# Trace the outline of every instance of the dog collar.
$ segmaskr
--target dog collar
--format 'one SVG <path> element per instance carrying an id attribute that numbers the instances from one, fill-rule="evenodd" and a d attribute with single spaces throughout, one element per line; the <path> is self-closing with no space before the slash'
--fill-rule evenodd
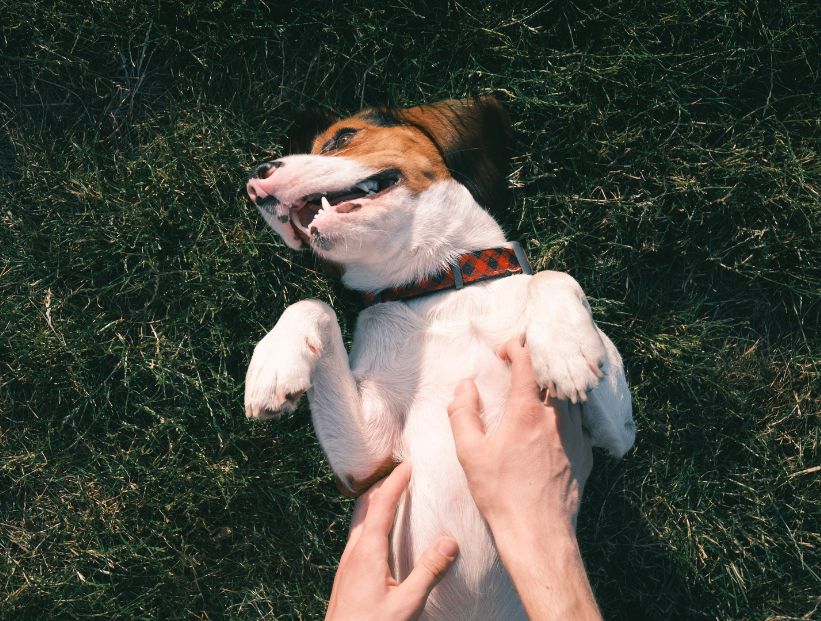
<path id="1" fill-rule="evenodd" d="M 461 255 L 452 261 L 445 270 L 434 276 L 428 277 L 418 282 L 399 287 L 385 289 L 378 292 L 364 294 L 365 306 L 391 301 L 408 300 L 452 288 L 457 290 L 474 283 L 518 274 L 529 274 L 533 273 L 523 249 L 518 242 L 508 242 L 509 246 L 472 251 Z"/>

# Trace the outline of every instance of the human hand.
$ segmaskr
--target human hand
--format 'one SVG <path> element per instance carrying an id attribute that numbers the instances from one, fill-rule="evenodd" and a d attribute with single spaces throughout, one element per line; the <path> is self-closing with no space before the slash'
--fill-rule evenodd
<path id="1" fill-rule="evenodd" d="M 498 355 L 511 363 L 511 389 L 505 414 L 499 426 L 492 434 L 486 435 L 479 415 L 481 408 L 479 392 L 472 380 L 463 380 L 457 387 L 455 397 L 448 410 L 458 456 L 477 506 L 493 530 L 496 526 L 506 529 L 519 526 L 532 532 L 554 527 L 570 529 L 565 533 L 575 537 L 575 525 L 583 488 L 592 468 L 593 458 L 589 438 L 581 425 L 581 413 L 578 407 L 568 408 L 567 402 L 543 397 L 537 384 L 528 349 L 515 338 L 504 345 Z"/>
<path id="2" fill-rule="evenodd" d="M 382 621 L 386 619 L 401 621 L 418 619 L 431 591 L 451 566 L 459 552 L 457 542 L 449 537 L 440 537 L 425 551 L 408 577 L 400 584 L 393 578 L 388 564 L 389 540 L 398 502 L 410 479 L 411 471 L 409 464 L 405 463 L 396 467 L 389 476 L 377 483 L 358 499 L 354 511 L 349 539 L 340 561 L 331 594 L 326 621 Z"/>

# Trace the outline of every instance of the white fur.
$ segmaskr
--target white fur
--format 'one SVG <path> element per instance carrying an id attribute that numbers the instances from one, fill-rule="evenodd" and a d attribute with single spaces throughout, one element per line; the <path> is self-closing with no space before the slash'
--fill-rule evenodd
<path id="1" fill-rule="evenodd" d="M 402 302 L 382 303 L 366 309 L 359 315 L 352 349 L 348 357 L 332 308 L 313 299 L 292 305 L 254 351 L 246 380 L 246 413 L 255 419 L 294 408 L 294 395 L 306 389 L 316 432 L 335 473 L 343 480 L 368 478 L 389 457 L 413 462 L 413 475 L 408 492 L 403 498 L 393 533 L 392 557 L 396 578 L 402 581 L 431 540 L 446 533 L 460 542 L 459 559 L 430 597 L 422 619 L 506 620 L 526 618 L 511 582 L 499 560 L 486 525 L 474 505 L 456 455 L 446 409 L 457 383 L 466 376 L 475 379 L 482 397 L 483 421 L 491 433 L 503 414 L 509 388 L 509 368 L 494 353 L 507 340 L 525 333 L 540 384 L 562 397 L 584 402 L 583 415 L 593 443 L 620 457 L 634 442 L 630 396 L 618 351 L 594 323 L 585 297 L 577 282 L 567 275 L 548 271 L 534 276 L 516 275 Z M 353 214 L 332 214 L 324 231 L 334 243 L 315 252 L 344 264 L 343 282 L 351 288 L 371 291 L 410 282 L 440 269 L 450 259 L 467 251 L 505 244 L 503 231 L 458 182 L 446 180 L 415 196 L 400 187 Z M 293 175 L 302 176 L 297 169 L 319 157 L 328 166 L 348 167 L 343 157 L 296 156 L 283 159 L 282 172 L 293 166 Z M 358 182 L 357 173 L 346 183 Z"/>

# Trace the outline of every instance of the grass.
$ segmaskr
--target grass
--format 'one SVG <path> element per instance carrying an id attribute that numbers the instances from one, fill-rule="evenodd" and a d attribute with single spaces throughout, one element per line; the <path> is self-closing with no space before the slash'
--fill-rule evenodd
<path id="1" fill-rule="evenodd" d="M 343 114 L 367 104 L 408 104 L 492 91 L 506 101 L 517 130 L 513 206 L 498 218 L 514 238 L 523 239 L 536 266 L 567 271 L 582 282 L 601 324 L 623 353 L 632 386 L 639 433 L 635 449 L 617 464 L 600 455 L 580 519 L 580 539 L 595 591 L 607 619 L 787 620 L 819 618 L 819 291 L 821 283 L 821 157 L 819 153 L 819 5 L 811 0 L 772 2 L 604 0 L 590 3 L 395 3 L 45 2 L 0 1 L 0 483 L 0 617 L 7 619 L 315 619 L 323 613 L 352 505 L 337 496 L 304 408 L 278 423 L 249 425 L 242 414 L 242 380 L 253 346 L 288 304 L 311 295 L 334 303 L 347 336 L 357 309 L 352 297 L 319 274 L 310 258 L 292 254 L 267 231 L 242 194 L 247 169 L 274 153 L 296 107 L 313 104 Z"/>

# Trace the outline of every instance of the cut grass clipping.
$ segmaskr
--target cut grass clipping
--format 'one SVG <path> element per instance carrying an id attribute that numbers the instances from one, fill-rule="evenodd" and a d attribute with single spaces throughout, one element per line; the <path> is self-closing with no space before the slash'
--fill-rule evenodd
<path id="1" fill-rule="evenodd" d="M 504 100 L 515 122 L 514 203 L 501 222 L 513 238 L 522 239 L 536 267 L 572 273 L 589 294 L 597 320 L 620 348 L 629 371 L 639 432 L 635 449 L 618 464 L 599 454 L 580 517 L 579 535 L 595 592 L 606 619 L 786 620 L 819 618 L 819 245 L 819 26 L 819 2 L 660 1 L 428 3 L 10 2 L 0 3 L 0 522 L 0 617 L 7 619 L 321 619 L 352 506 L 337 495 L 304 408 L 276 423 L 249 424 L 242 413 L 243 375 L 253 347 L 289 303 L 315 296 L 335 306 L 347 339 L 356 314 L 354 298 L 319 273 L 310 258 L 288 251 L 263 224 L 243 194 L 250 166 L 280 153 L 279 139 L 300 105 L 349 114 L 365 104 L 412 104 L 491 92 Z"/>

